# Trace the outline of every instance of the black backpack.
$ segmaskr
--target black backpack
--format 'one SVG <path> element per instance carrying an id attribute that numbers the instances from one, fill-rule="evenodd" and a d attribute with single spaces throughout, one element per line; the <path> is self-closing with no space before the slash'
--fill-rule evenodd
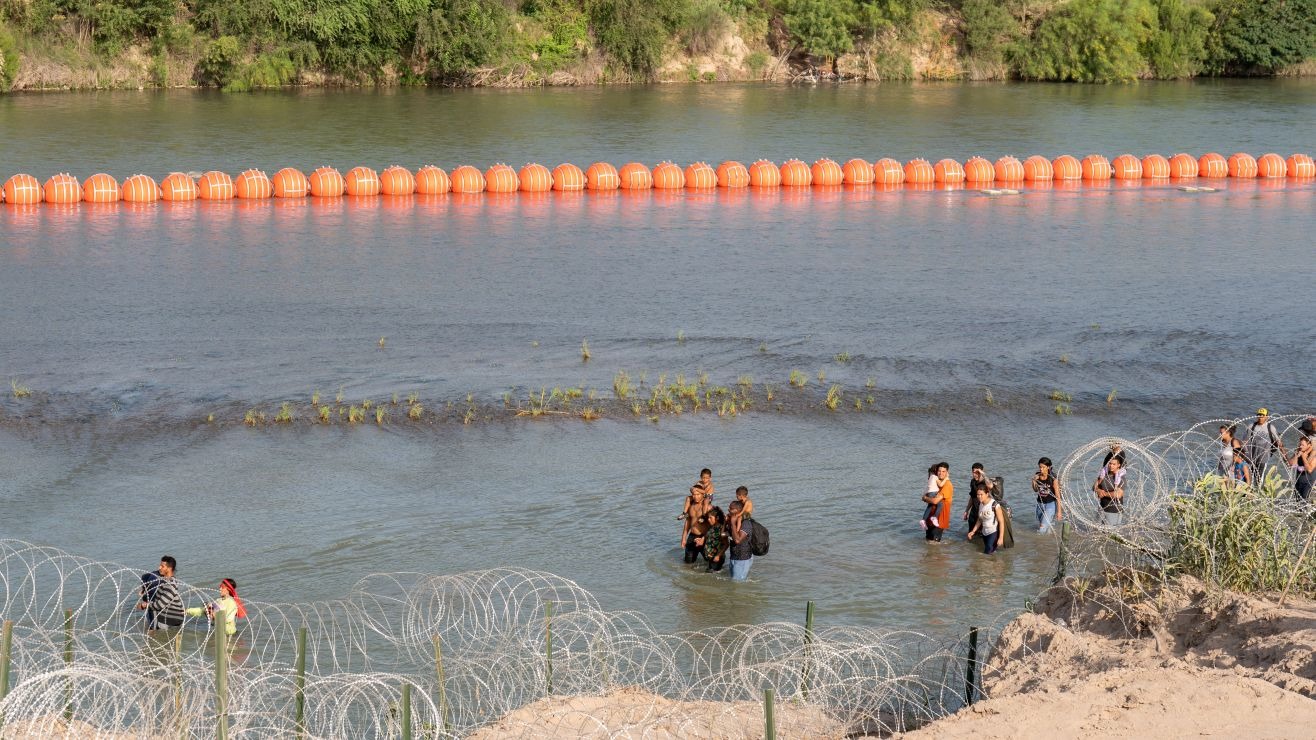
<path id="1" fill-rule="evenodd" d="M 751 518 L 749 522 L 751 526 L 750 543 L 750 549 L 753 556 L 760 557 L 767 555 L 769 550 L 769 533 L 767 529 L 756 520 Z"/>

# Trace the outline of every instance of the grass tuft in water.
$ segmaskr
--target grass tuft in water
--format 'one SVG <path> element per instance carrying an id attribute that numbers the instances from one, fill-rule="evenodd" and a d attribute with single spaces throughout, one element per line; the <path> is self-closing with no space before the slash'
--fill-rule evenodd
<path id="1" fill-rule="evenodd" d="M 311 406 L 320 406 L 320 392 L 321 391 L 317 390 L 312 393 L 311 400 Z"/>
<path id="2" fill-rule="evenodd" d="M 31 389 L 27 386 L 20 383 L 15 379 L 11 379 L 11 390 L 14 398 L 28 398 L 31 394 Z"/>
<path id="3" fill-rule="evenodd" d="M 292 404 L 288 402 L 283 402 L 280 407 L 279 411 L 274 418 L 275 423 L 285 424 L 293 422 L 293 415 Z"/>
<path id="4" fill-rule="evenodd" d="M 614 375 L 613 384 L 614 393 L 617 399 L 624 400 L 631 398 L 633 390 L 629 374 L 624 370 L 620 370 Z"/>
<path id="5" fill-rule="evenodd" d="M 591 406 L 582 410 L 579 415 L 582 420 L 589 421 L 593 421 L 601 418 L 601 413 L 593 407 Z"/>
<path id="6" fill-rule="evenodd" d="M 835 355 L 835 359 L 837 363 L 841 364 L 845 364 L 850 362 L 852 358 L 850 352 L 842 352 Z"/>
<path id="7" fill-rule="evenodd" d="M 320 423 L 327 424 L 331 424 L 331 408 L 326 405 L 319 407 L 318 416 Z"/>
<path id="8" fill-rule="evenodd" d="M 385 408 L 381 406 L 376 409 L 375 414 L 375 420 L 377 425 L 382 425 L 385 423 L 387 416 L 387 412 Z"/>
<path id="9" fill-rule="evenodd" d="M 408 410 L 407 414 L 408 418 L 414 421 L 421 419 L 424 412 L 424 407 L 419 404 L 412 404 Z"/>
<path id="10" fill-rule="evenodd" d="M 582 340 L 581 347 L 581 354 L 582 362 L 588 362 L 592 356 L 587 340 Z"/>
<path id="11" fill-rule="evenodd" d="M 791 370 L 789 377 L 789 385 L 803 388 L 808 382 L 808 377 L 803 372 L 796 370 Z"/>
<path id="12" fill-rule="evenodd" d="M 342 386 L 340 386 L 335 397 L 335 404 L 341 405 L 344 400 L 344 390 Z"/>
<path id="13" fill-rule="evenodd" d="M 1117 389 L 1112 388 L 1106 398 L 1106 402 L 1108 406 L 1112 405 L 1117 396 Z"/>
<path id="14" fill-rule="evenodd" d="M 842 399 L 841 386 L 838 384 L 833 384 L 828 390 L 825 398 L 824 403 L 828 410 L 833 411 L 838 407 Z"/>
<path id="15" fill-rule="evenodd" d="M 1065 402 L 1067 403 L 1072 401 L 1072 396 L 1069 394 L 1057 389 L 1052 391 L 1048 398 L 1053 401 Z"/>
<path id="16" fill-rule="evenodd" d="M 1054 413 L 1057 415 L 1072 415 L 1072 409 L 1068 403 L 1058 403 L 1054 408 Z"/>
<path id="17" fill-rule="evenodd" d="M 364 421 L 365 414 L 365 410 L 352 404 L 348 409 L 347 418 L 348 424 L 356 424 Z"/>
<path id="18" fill-rule="evenodd" d="M 1064 364 L 1068 364 L 1070 360 L 1070 356 L 1067 354 L 1063 354 L 1059 357 L 1059 361 Z"/>
<path id="19" fill-rule="evenodd" d="M 684 344 L 686 340 L 685 334 L 683 330 L 678 330 L 676 337 L 678 344 Z"/>
<path id="20" fill-rule="evenodd" d="M 382 335 L 378 341 L 378 346 L 380 349 L 384 349 L 386 345 L 386 337 Z"/>
<path id="21" fill-rule="evenodd" d="M 994 396 L 990 388 L 985 388 L 985 401 L 987 405 L 991 406 L 995 405 Z"/>

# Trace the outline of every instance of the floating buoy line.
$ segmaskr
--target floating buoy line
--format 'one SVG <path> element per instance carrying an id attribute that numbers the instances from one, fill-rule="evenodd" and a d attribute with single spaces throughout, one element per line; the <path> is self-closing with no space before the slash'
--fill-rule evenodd
<path id="1" fill-rule="evenodd" d="M 58 173 L 43 181 L 29 174 L 13 174 L 2 184 L 0 202 L 11 205 L 60 204 L 288 198 L 320 198 L 568 191 L 708 190 L 750 188 L 867 187 L 928 189 L 969 187 L 993 196 L 1018 194 L 1022 186 L 1040 187 L 1057 182 L 1079 187 L 1113 180 L 1128 184 L 1172 184 L 1186 192 L 1214 192 L 1218 188 L 1193 184 L 1201 179 L 1309 180 L 1316 177 L 1316 165 L 1309 155 L 1268 153 L 1256 158 L 1242 151 L 1227 157 L 1213 152 L 1197 157 L 1182 152 L 1171 156 L 1121 154 L 1110 160 L 1101 155 L 1017 158 L 1006 155 L 993 162 L 975 155 L 962 163 L 947 157 L 934 163 L 919 157 L 903 163 L 891 158 L 847 160 L 844 165 L 825 157 L 809 165 L 795 158 L 780 164 L 761 159 L 747 166 L 737 161 L 724 161 L 716 167 L 701 161 L 682 167 L 668 160 L 651 167 L 636 161 L 618 167 L 598 161 L 583 169 L 568 162 L 552 168 L 534 162 L 517 169 L 500 162 L 483 171 L 468 164 L 449 171 L 428 164 L 414 171 L 395 165 L 379 171 L 360 165 L 343 173 L 327 165 L 307 173 L 288 166 L 270 175 L 259 169 L 248 169 L 233 177 L 221 171 L 170 173 L 158 182 L 147 174 L 134 174 L 121 182 L 102 172 L 81 180 L 67 173 Z"/>

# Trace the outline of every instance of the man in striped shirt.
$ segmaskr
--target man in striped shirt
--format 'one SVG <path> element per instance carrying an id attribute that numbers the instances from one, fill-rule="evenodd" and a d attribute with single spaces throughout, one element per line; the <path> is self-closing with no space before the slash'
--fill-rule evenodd
<path id="1" fill-rule="evenodd" d="M 161 558 L 158 576 L 145 584 L 142 591 L 143 600 L 136 606 L 140 610 L 146 610 L 146 628 L 149 635 L 158 629 L 182 627 L 184 617 L 184 609 L 175 578 L 176 559 L 167 555 Z"/>

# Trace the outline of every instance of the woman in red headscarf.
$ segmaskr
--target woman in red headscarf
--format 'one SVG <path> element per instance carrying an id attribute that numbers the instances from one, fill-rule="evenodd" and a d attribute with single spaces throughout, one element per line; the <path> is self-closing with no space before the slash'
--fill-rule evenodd
<path id="1" fill-rule="evenodd" d="M 223 611 L 226 615 L 224 629 L 228 635 L 234 635 L 237 630 L 236 620 L 247 616 L 243 602 L 238 598 L 235 581 L 230 578 L 223 578 L 219 584 L 220 598 L 204 607 L 196 607 L 187 609 L 187 615 L 194 617 L 200 617 L 204 613 L 208 619 L 213 620 L 217 612 Z"/>

